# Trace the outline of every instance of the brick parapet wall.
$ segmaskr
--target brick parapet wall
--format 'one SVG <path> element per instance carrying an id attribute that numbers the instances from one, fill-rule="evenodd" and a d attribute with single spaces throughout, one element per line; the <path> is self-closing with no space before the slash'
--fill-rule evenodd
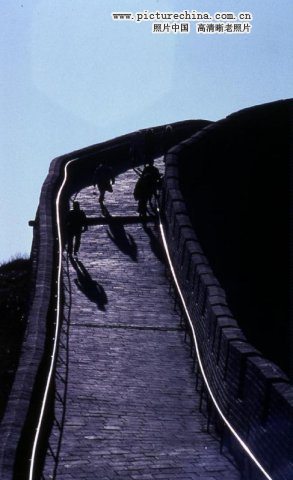
<path id="1" fill-rule="evenodd" d="M 164 208 L 164 224 L 171 257 L 193 324 L 196 334 L 203 366 L 212 390 L 222 411 L 267 471 L 271 473 L 273 479 L 282 480 L 293 478 L 293 389 L 286 376 L 279 367 L 265 358 L 248 342 L 229 309 L 225 293 L 214 274 L 204 253 L 188 216 L 183 196 L 180 190 L 178 165 L 181 160 L 191 154 L 196 158 L 197 143 L 218 127 L 217 123 L 205 128 L 168 152 L 166 156 L 166 173 L 164 182 L 162 200 Z"/>

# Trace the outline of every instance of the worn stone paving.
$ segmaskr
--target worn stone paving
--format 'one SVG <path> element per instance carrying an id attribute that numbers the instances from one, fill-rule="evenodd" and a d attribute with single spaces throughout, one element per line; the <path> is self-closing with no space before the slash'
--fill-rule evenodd
<path id="1" fill-rule="evenodd" d="M 238 480 L 241 476 L 229 458 L 219 454 L 219 440 L 206 432 L 206 420 L 198 409 L 199 402 L 189 349 L 184 340 L 184 334 L 179 325 L 180 319 L 174 308 L 159 247 L 157 227 L 152 223 L 145 227 L 139 223 L 128 225 L 105 225 L 91 226 L 83 236 L 78 260 L 74 263 L 64 258 L 65 316 L 62 332 L 56 380 L 57 396 L 55 406 L 56 420 L 50 436 L 50 448 L 58 457 L 56 463 L 48 450 L 45 462 L 44 479 L 74 480 L 137 480 L 191 480 L 195 479 L 216 480 Z M 106 204 L 112 215 L 136 215 L 136 206 L 132 195 L 136 174 L 131 170 L 117 177 L 113 195 L 106 194 Z M 101 216 L 101 210 L 90 186 L 78 194 L 77 198 L 88 217 Z"/>

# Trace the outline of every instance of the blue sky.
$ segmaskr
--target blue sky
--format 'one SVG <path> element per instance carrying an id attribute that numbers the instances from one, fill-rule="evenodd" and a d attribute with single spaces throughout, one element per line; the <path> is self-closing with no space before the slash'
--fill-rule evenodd
<path id="1" fill-rule="evenodd" d="M 202 118 L 216 120 L 242 108 L 279 99 L 292 97 L 293 55 L 293 38 L 292 34 L 293 0 L 197 0 L 19 0 L 1 0 L 0 5 L 0 52 L 1 143 L 0 262 L 20 252 L 29 254 L 32 233 L 26 222 L 35 216 L 41 187 L 52 159 L 57 156 L 137 129 L 181 120 Z M 248 35 L 197 35 L 193 24 L 189 35 L 151 34 L 151 23 L 115 22 L 111 20 L 111 11 L 181 11 L 185 9 L 214 13 L 218 11 L 238 12 L 247 11 L 253 13 L 252 32 Z"/>

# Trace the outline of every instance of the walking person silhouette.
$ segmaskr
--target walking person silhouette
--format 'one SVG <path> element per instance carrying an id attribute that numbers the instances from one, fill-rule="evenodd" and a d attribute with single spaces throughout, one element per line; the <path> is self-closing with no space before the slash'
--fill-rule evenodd
<path id="1" fill-rule="evenodd" d="M 145 219 L 147 212 L 147 203 L 150 199 L 152 194 L 152 180 L 151 176 L 147 174 L 147 175 L 142 176 L 138 179 L 133 192 L 134 197 L 138 202 L 138 206 L 137 210 L 139 214 L 139 216 Z"/>
<path id="2" fill-rule="evenodd" d="M 159 170 L 154 164 L 154 160 L 152 159 L 147 162 L 147 163 L 142 171 L 141 176 L 144 177 L 145 175 L 149 175 L 151 177 L 152 189 L 153 190 L 152 194 L 155 195 L 157 194 L 158 190 L 161 186 L 162 182 L 162 176 L 159 171 Z"/>
<path id="3" fill-rule="evenodd" d="M 107 191 L 112 193 L 113 191 L 112 185 L 115 183 L 115 179 L 112 168 L 109 166 L 102 163 L 100 163 L 97 167 L 94 173 L 94 177 L 93 184 L 94 187 L 97 186 L 100 194 L 99 197 L 99 204 L 103 204 L 105 197 L 106 190 Z"/>
<path id="4" fill-rule="evenodd" d="M 154 206 L 152 204 L 152 199 L 154 195 L 156 199 L 157 197 L 159 188 L 161 187 L 162 177 L 157 167 L 154 166 L 154 162 L 151 158 L 144 167 L 142 171 L 135 170 L 139 177 L 136 183 L 133 194 L 136 201 L 138 201 L 138 207 L 137 211 L 141 217 L 145 218 L 147 213 L 147 204 L 149 203 L 150 207 L 154 210 Z"/>
<path id="5" fill-rule="evenodd" d="M 66 221 L 67 235 L 67 250 L 69 255 L 72 256 L 73 251 L 76 256 L 80 248 L 81 238 L 81 234 L 87 230 L 88 230 L 87 223 L 87 219 L 84 211 L 80 209 L 80 203 L 74 200 L 73 205 L 73 209 L 69 211 L 67 217 Z"/>

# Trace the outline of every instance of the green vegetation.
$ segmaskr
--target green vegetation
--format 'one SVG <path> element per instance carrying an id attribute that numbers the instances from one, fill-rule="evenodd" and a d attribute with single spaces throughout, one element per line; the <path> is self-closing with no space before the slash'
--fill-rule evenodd
<path id="1" fill-rule="evenodd" d="M 2 418 L 17 366 L 21 348 L 25 326 L 25 316 L 29 293 L 30 281 L 30 259 L 24 256 L 17 255 L 7 262 L 0 264 L 0 419 Z"/>

